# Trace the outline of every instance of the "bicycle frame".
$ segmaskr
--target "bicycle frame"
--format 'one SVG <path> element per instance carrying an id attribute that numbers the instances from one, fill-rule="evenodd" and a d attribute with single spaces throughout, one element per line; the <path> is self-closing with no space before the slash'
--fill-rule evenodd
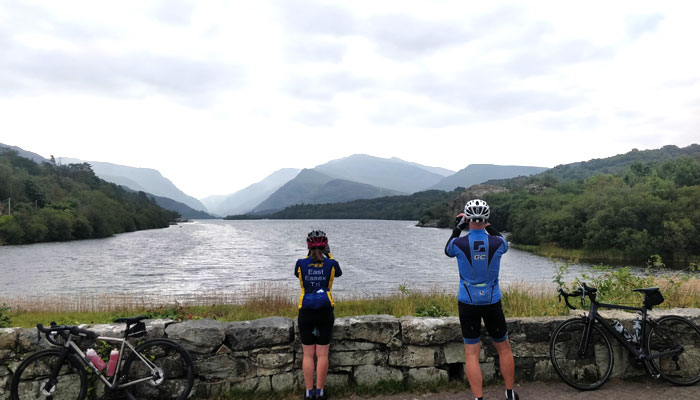
<path id="1" fill-rule="evenodd" d="M 120 354 L 111 383 L 89 359 L 85 353 L 74 343 L 70 334 L 68 339 L 63 346 L 64 348 L 59 361 L 58 368 L 61 366 L 71 350 L 76 353 L 84 364 L 90 367 L 103 383 L 111 390 L 115 390 L 124 388 L 138 384 L 143 382 L 152 380 L 154 376 L 159 376 L 160 372 L 155 365 L 140 354 L 135 349 L 126 339 L 113 337 L 99 336 L 95 339 L 110 343 L 116 343 L 120 344 Z M 152 374 L 151 376 L 128 382 L 122 383 L 117 382 L 124 357 L 124 351 L 127 347 L 149 368 Z M 58 369 L 53 373 L 58 374 Z M 52 373 L 52 379 L 56 378 Z"/>
<path id="2" fill-rule="evenodd" d="M 671 350 L 650 356 L 643 350 L 643 339 L 647 337 L 645 335 L 648 316 L 648 311 L 646 307 L 636 307 L 602 303 L 592 300 L 588 315 L 583 318 L 588 319 L 582 335 L 583 335 L 579 349 L 579 354 L 584 355 L 588 348 L 590 335 L 593 325 L 596 321 L 602 325 L 605 330 L 622 344 L 637 360 L 645 361 L 683 352 L 682 348 Z M 637 343 L 628 340 L 608 323 L 608 322 L 598 311 L 599 308 L 633 311 L 641 313 L 641 337 L 639 337 Z"/>

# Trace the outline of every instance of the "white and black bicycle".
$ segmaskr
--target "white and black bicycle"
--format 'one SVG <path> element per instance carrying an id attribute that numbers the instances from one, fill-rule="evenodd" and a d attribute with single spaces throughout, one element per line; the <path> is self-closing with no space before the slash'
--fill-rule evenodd
<path id="1" fill-rule="evenodd" d="M 148 339 L 135 346 L 129 342 L 129 338 L 144 338 L 148 335 L 143 320 L 145 316 L 118 318 L 114 322 L 126 322 L 126 327 L 123 338 L 102 336 L 93 331 L 69 325 L 57 325 L 53 322 L 46 328 L 41 324 L 37 324 L 37 334 L 40 341 L 42 332 L 48 341 L 56 347 L 37 352 L 23 361 L 13 374 L 11 385 L 11 400 L 37 399 L 84 399 L 88 392 L 88 373 L 94 374 L 105 386 L 105 394 L 121 394 L 129 399 L 186 399 L 192 389 L 194 381 L 194 364 L 190 355 L 182 346 L 167 338 Z M 112 349 L 113 356 L 109 368 L 103 359 L 90 356 L 80 348 L 76 341 L 86 340 L 107 343 L 106 349 Z"/>

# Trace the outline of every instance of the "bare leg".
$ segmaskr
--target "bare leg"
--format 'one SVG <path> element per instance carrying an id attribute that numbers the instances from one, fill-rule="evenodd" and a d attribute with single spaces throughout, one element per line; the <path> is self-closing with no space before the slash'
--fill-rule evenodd
<path id="1" fill-rule="evenodd" d="M 482 397 L 482 374 L 479 363 L 480 348 L 482 344 L 478 343 L 476 344 L 465 344 L 465 368 L 467 377 L 472 393 L 476 397 Z"/>
<path id="2" fill-rule="evenodd" d="M 505 382 L 506 389 L 513 389 L 514 385 L 514 359 L 508 339 L 506 341 L 498 343 L 493 343 L 497 351 L 499 356 L 499 360 L 500 370 Z"/>
<path id="3" fill-rule="evenodd" d="M 302 366 L 305 383 L 305 388 L 308 390 L 312 390 L 314 387 L 314 359 L 315 355 L 316 345 L 302 345 L 303 351 L 303 359 Z"/>
<path id="4" fill-rule="evenodd" d="M 329 362 L 328 358 L 329 352 L 329 345 L 316 345 L 317 363 L 316 370 L 317 388 L 322 390 L 325 386 L 325 383 L 328 371 Z"/>

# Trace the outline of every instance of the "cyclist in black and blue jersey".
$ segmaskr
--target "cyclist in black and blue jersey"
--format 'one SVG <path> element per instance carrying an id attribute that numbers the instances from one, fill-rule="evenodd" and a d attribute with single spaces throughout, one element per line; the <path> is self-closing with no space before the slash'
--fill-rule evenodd
<path id="1" fill-rule="evenodd" d="M 508 244 L 504 237 L 489 224 L 490 208 L 484 200 L 474 199 L 466 203 L 463 214 L 459 214 L 456 219 L 456 226 L 444 249 L 447 256 L 457 258 L 460 280 L 460 287 L 458 297 L 458 310 L 465 351 L 465 361 L 467 377 L 472 392 L 476 399 L 482 400 L 482 375 L 479 363 L 482 318 L 499 356 L 500 371 L 504 378 L 506 389 L 506 400 L 519 399 L 517 393 L 513 390 L 514 380 L 514 360 L 508 339 L 506 322 L 501 303 L 501 294 L 499 284 L 500 258 L 508 249 Z M 460 237 L 462 230 L 468 230 L 467 235 Z"/>
<path id="2" fill-rule="evenodd" d="M 335 277 L 339 277 L 343 274 L 338 263 L 330 253 L 327 236 L 323 231 L 315 230 L 307 234 L 307 246 L 310 254 L 305 258 L 297 260 L 294 273 L 299 280 L 301 288 L 301 293 L 298 306 L 299 310 L 298 325 L 302 343 L 303 353 L 302 368 L 306 387 L 305 399 L 327 399 L 327 394 L 324 389 L 328 368 L 328 358 L 331 335 L 334 322 L 334 301 L 331 291 Z M 316 373 L 316 385 L 314 388 L 314 369 Z"/>

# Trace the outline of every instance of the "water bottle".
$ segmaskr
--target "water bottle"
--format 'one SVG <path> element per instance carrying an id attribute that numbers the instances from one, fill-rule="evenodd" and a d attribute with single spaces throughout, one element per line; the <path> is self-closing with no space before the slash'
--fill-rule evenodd
<path id="1" fill-rule="evenodd" d="M 625 340 L 630 341 L 632 340 L 632 337 L 624 327 L 618 320 L 614 320 L 612 324 L 612 326 L 617 332 L 623 336 Z"/>
<path id="2" fill-rule="evenodd" d="M 98 355 L 94 349 L 91 348 L 86 351 L 86 355 L 91 362 L 97 369 L 98 371 L 102 371 L 106 366 L 106 365 L 103 359 Z"/>
<path id="3" fill-rule="evenodd" d="M 634 343 L 638 343 L 640 339 L 641 333 L 641 320 L 636 318 L 633 322 L 633 326 L 632 341 Z"/>
<path id="4" fill-rule="evenodd" d="M 113 349 L 110 353 L 110 355 L 108 365 L 107 376 L 111 377 L 112 376 L 114 375 L 119 358 L 119 351 L 115 349 Z"/>

